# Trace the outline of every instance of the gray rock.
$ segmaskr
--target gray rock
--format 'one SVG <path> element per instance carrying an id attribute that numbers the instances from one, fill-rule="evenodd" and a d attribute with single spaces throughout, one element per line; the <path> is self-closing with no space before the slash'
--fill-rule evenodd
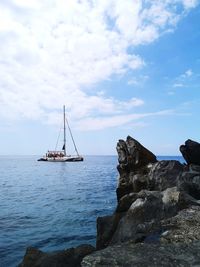
<path id="1" fill-rule="evenodd" d="M 123 197 L 123 202 L 125 202 L 125 195 L 127 200 L 129 203 L 130 196 L 134 196 L 133 194 L 145 189 L 155 191 L 162 191 L 168 188 L 176 186 L 178 177 L 180 176 L 183 171 L 185 167 L 179 162 L 174 160 L 165 160 L 154 163 L 150 163 L 142 167 L 134 172 L 131 171 L 127 173 L 128 179 L 128 186 L 120 183 L 117 190 L 118 198 L 119 203 Z"/>
<path id="2" fill-rule="evenodd" d="M 189 205 L 200 205 L 200 166 L 198 165 L 190 164 L 192 165 L 187 166 L 183 172 L 179 175 L 177 183 L 178 188 L 182 193 L 184 200 L 184 204 L 188 206 Z"/>
<path id="3" fill-rule="evenodd" d="M 200 241 L 189 244 L 178 243 L 176 244 L 157 244 L 159 245 L 151 244 L 134 244 L 130 242 L 128 243 L 110 246 L 105 249 L 96 252 L 91 254 L 84 258 L 81 264 L 82 267 L 134 267 L 189 267 L 200 266 Z"/>
<path id="4" fill-rule="evenodd" d="M 121 198 L 119 202 L 118 207 L 115 213 L 111 217 L 106 217 L 98 218 L 97 223 L 97 236 L 98 244 L 97 248 L 101 249 L 111 244 L 115 244 L 121 242 L 125 242 L 131 240 L 134 242 L 138 242 L 145 239 L 149 234 L 155 231 L 160 231 L 160 222 L 164 219 L 176 215 L 179 210 L 183 200 L 180 191 L 177 191 L 177 187 L 172 187 L 174 188 L 169 188 L 162 192 L 158 191 L 151 191 L 143 190 L 138 193 L 132 193 Z"/>
<path id="5" fill-rule="evenodd" d="M 140 241 L 146 238 L 150 232 L 154 231 L 155 225 L 159 225 L 161 220 L 168 217 L 176 215 L 178 210 L 179 210 L 180 192 L 176 190 L 176 187 L 165 190 L 164 192 L 154 191 L 149 191 L 143 190 L 137 194 L 137 198 L 131 205 L 129 209 L 119 222 L 110 244 L 115 244 L 121 242 L 125 242 L 129 240 L 136 242 Z"/>
<path id="6" fill-rule="evenodd" d="M 116 191 L 118 201 L 124 196 L 133 192 L 138 192 L 144 189 L 149 190 L 157 190 L 161 191 L 167 188 L 176 186 L 178 175 L 183 171 L 185 167 L 178 161 L 173 160 L 169 160 L 157 161 L 155 155 L 130 136 L 128 136 L 126 141 L 120 140 L 117 145 L 118 159 L 119 163 L 118 167 L 119 175 L 119 182 L 118 187 Z"/>
<path id="7" fill-rule="evenodd" d="M 122 140 L 119 140 L 118 144 L 117 142 L 117 146 L 118 158 L 119 164 L 129 165 L 129 168 L 133 169 L 133 170 L 145 165 L 151 162 L 157 162 L 156 157 L 153 153 L 143 146 L 136 140 L 129 136 L 127 136 L 126 142 Z"/>
<path id="8" fill-rule="evenodd" d="M 200 143 L 197 142 L 189 139 L 185 142 L 185 145 L 181 145 L 180 147 L 180 151 L 182 154 L 184 158 L 188 164 L 193 164 L 200 165 Z"/>
<path id="9" fill-rule="evenodd" d="M 144 229 L 146 229 L 146 237 L 138 241 L 143 242 L 139 244 L 134 244 L 135 240 L 131 239 L 127 242 L 109 246 L 105 249 L 93 253 L 83 259 L 82 263 L 82 267 L 93 267 L 120 266 L 124 267 L 141 266 L 145 267 L 166 266 L 166 267 L 170 266 L 174 267 L 181 266 L 200 266 L 200 206 L 190 206 L 189 208 L 179 211 L 176 215 L 166 219 L 166 218 L 157 223 L 153 220 L 150 224 L 145 223 L 138 225 L 138 230 L 144 234 Z M 175 187 L 170 193 L 167 189 L 163 195 L 163 201 L 167 203 L 176 201 L 178 197 Z M 135 207 L 143 204 L 139 201 Z"/>
<path id="10" fill-rule="evenodd" d="M 122 213 L 116 213 L 110 216 L 98 217 L 97 220 L 97 231 L 96 244 L 96 248 L 99 249 L 106 248 L 104 247 L 108 246 L 117 227 L 119 221 L 123 215 Z"/>
<path id="11" fill-rule="evenodd" d="M 168 188 L 169 188 L 173 187 L 177 185 L 177 181 L 179 176 L 183 171 L 185 167 L 178 161 L 174 160 L 161 160 L 163 161 L 159 161 L 151 166 L 148 173 L 148 177 L 149 181 L 148 182 L 149 186 L 148 190 L 155 190 L 162 191 Z"/>
<path id="12" fill-rule="evenodd" d="M 119 185 L 117 189 L 117 196 L 118 200 L 123 196 L 133 191 L 132 185 L 133 186 L 131 179 L 134 173 L 140 168 L 147 165 L 149 163 L 153 163 L 157 161 L 156 156 L 151 152 L 143 146 L 136 140 L 129 136 L 128 135 L 126 142 L 123 140 L 119 140 L 119 141 L 116 148 L 118 153 L 118 159 L 119 163 L 118 168 L 117 166 L 120 175 L 119 180 Z"/>
<path id="13" fill-rule="evenodd" d="M 198 206 L 190 206 L 189 208 L 185 209 L 179 211 L 177 215 L 167 219 L 162 220 L 160 226 L 161 231 L 162 229 L 162 233 L 160 236 L 160 242 L 163 243 L 179 243 L 177 242 L 189 243 L 200 240 L 200 207 Z"/>

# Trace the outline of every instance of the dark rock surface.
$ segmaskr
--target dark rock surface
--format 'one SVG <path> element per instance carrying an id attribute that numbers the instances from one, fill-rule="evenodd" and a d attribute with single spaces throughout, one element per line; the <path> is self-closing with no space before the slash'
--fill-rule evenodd
<path id="1" fill-rule="evenodd" d="M 163 244 L 159 245 L 151 244 L 135 244 L 131 242 L 112 246 L 110 246 L 103 250 L 94 253 L 84 258 L 81 267 L 146 267 L 194 267 L 200 266 L 200 241 L 190 244 L 186 244 L 182 243 L 176 244 Z"/>
<path id="2" fill-rule="evenodd" d="M 125 167 L 127 166 L 132 168 L 130 169 L 136 169 L 146 165 L 148 163 L 153 162 L 157 162 L 156 157 L 153 153 L 143 146 L 136 140 L 129 136 L 128 135 L 126 142 L 123 140 L 119 140 L 116 147 L 118 154 L 118 160 L 120 165 L 121 163 L 120 167 Z"/>
<path id="3" fill-rule="evenodd" d="M 80 262 L 81 264 L 82 258 L 91 253 L 96 249 L 90 245 L 82 245 L 75 248 L 72 248 L 61 251 L 50 253 L 45 253 L 35 248 L 30 247 L 29 249 L 28 247 L 22 263 L 18 266 L 21 267 L 76 267 L 81 266 Z"/>
<path id="4" fill-rule="evenodd" d="M 82 262 L 82 267 L 95 267 L 100 266 L 104 267 L 111 266 L 109 267 L 115 266 L 130 267 L 134 266 L 145 267 L 153 266 L 151 267 L 170 266 L 175 267 L 179 266 L 181 267 L 200 266 L 200 207 L 192 206 L 190 208 L 179 211 L 176 216 L 162 220 L 159 223 L 155 221 L 149 226 L 151 230 L 146 237 L 139 245 L 135 243 L 134 239 L 131 239 L 127 242 L 109 246 L 105 249 L 95 252 L 85 257 Z"/>
<path id="5" fill-rule="evenodd" d="M 152 230 L 154 225 L 158 222 L 165 218 L 171 217 L 176 214 L 179 208 L 180 194 L 175 188 L 170 188 L 165 191 L 161 192 L 155 191 L 147 191 L 143 190 L 139 192 L 137 198 L 131 205 L 127 212 L 119 222 L 115 232 L 111 239 L 110 244 L 114 244 L 127 241 L 131 239 L 132 241 L 136 242 L 144 240 Z"/>
<path id="6" fill-rule="evenodd" d="M 185 142 L 185 145 L 181 145 L 180 148 L 180 150 L 183 156 L 187 163 L 188 164 L 193 164 L 200 165 L 200 143 L 197 142 L 189 139 Z"/>
<path id="7" fill-rule="evenodd" d="M 117 196 L 118 200 L 124 195 L 128 193 L 133 191 L 131 187 L 135 186 L 135 191 L 140 191 L 140 188 L 145 185 L 145 180 L 137 181 L 139 182 L 135 185 L 132 181 L 133 177 L 132 177 L 135 172 L 140 168 L 147 165 L 149 163 L 153 163 L 157 161 L 156 156 L 151 152 L 143 146 L 136 140 L 129 136 L 128 136 L 126 141 L 122 140 L 119 140 L 119 141 L 116 148 L 118 153 L 118 158 L 119 164 L 117 168 L 120 174 L 119 183 L 117 190 Z"/>

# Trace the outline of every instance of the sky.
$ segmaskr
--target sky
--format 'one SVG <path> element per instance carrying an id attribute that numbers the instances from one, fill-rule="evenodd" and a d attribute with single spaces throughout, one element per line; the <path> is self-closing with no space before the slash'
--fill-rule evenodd
<path id="1" fill-rule="evenodd" d="M 65 0 L 0 0 L 0 155 L 42 155 L 49 149 L 55 149 L 59 133 L 62 126 L 62 109 L 65 104 L 68 119 L 80 154 L 87 155 L 115 155 L 117 141 L 129 135 L 136 139 L 156 155 L 180 155 L 179 146 L 189 138 L 200 142 L 199 108 L 200 104 L 200 7 L 199 0 Z M 70 154 L 74 152 L 69 139 L 67 146 Z M 58 141 L 58 150 L 62 145 Z"/>

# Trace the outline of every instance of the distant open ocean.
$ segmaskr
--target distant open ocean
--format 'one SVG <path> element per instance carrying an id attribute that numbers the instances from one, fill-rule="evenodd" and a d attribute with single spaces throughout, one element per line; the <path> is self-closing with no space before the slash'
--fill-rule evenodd
<path id="1" fill-rule="evenodd" d="M 117 156 L 87 156 L 83 162 L 54 163 L 48 162 L 37 162 L 38 156 L 0 156 L 0 267 L 15 267 L 20 263 L 28 246 L 33 246 L 45 251 L 50 251 L 59 250 L 86 243 L 95 245 L 96 231 L 96 218 L 99 216 L 104 216 L 112 213 L 116 206 L 116 196 L 115 192 L 118 178 L 118 173 L 116 169 L 117 163 Z M 156 158 L 165 160 L 170 159 L 184 161 L 182 157 L 165 157 L 161 156 Z"/>

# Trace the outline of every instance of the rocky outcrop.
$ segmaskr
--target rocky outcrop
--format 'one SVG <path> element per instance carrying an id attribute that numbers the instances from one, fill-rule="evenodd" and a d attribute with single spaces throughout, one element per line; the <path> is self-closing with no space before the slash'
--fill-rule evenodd
<path id="1" fill-rule="evenodd" d="M 200 143 L 197 142 L 189 139 L 185 142 L 185 145 L 181 145 L 180 148 L 180 150 L 183 156 L 187 163 L 188 164 L 193 164 L 200 165 Z"/>
<path id="2" fill-rule="evenodd" d="M 192 184 L 192 177 L 189 182 L 186 178 L 191 172 L 188 167 L 175 160 L 157 161 L 156 156 L 134 139 L 128 136 L 126 141 L 120 140 L 117 145 L 119 161 L 118 169 L 120 174 L 117 192 L 118 205 L 114 214 L 103 218 L 98 218 L 97 223 L 97 249 L 101 249 L 113 244 L 126 241 L 131 239 L 137 242 L 144 239 L 152 229 L 160 220 L 176 215 L 179 210 L 185 207 L 189 203 L 195 203 L 196 199 L 191 194 L 189 189 Z M 135 152 L 137 155 L 133 156 Z"/>
<path id="3" fill-rule="evenodd" d="M 89 245 L 81 245 L 75 248 L 66 249 L 66 250 L 49 253 L 45 253 L 35 248 L 30 247 L 29 249 L 28 247 L 22 263 L 18 266 L 21 267 L 76 267 L 81 266 L 81 262 L 83 258 L 84 257 L 89 254 L 93 252 L 95 249 L 93 246 Z"/>
<path id="4" fill-rule="evenodd" d="M 192 161 L 187 165 L 174 160 L 157 161 L 155 156 L 149 151 L 132 138 L 128 136 L 126 141 L 120 140 L 117 145 L 119 161 L 118 169 L 119 171 L 119 181 L 117 191 L 117 197 L 118 203 L 115 211 L 113 215 L 97 219 L 97 249 L 101 249 L 106 248 L 106 251 L 112 250 L 116 244 L 120 246 L 124 252 L 122 244 L 127 244 L 131 241 L 131 246 L 134 251 L 136 247 L 132 244 L 143 243 L 147 243 L 151 240 L 161 243 L 168 243 L 173 244 L 177 242 L 182 242 L 186 243 L 200 240 L 200 230 L 198 229 L 199 223 L 198 223 L 200 211 L 200 167 Z M 85 258 L 83 266 L 90 266 L 88 262 Z M 197 155 L 194 148 L 191 155 Z M 110 257 L 114 260 L 113 253 Z M 93 255 L 99 255 L 99 251 Z M 115 258 L 116 264 L 118 264 L 117 258 Z M 131 261 L 134 266 L 135 261 Z M 193 148 L 196 147 L 193 142 Z M 186 145 L 189 145 L 187 140 Z"/>
<path id="5" fill-rule="evenodd" d="M 128 136 L 126 141 L 123 140 L 119 140 L 119 141 L 116 148 L 118 153 L 118 160 L 119 164 L 117 167 L 118 170 L 120 175 L 119 180 L 119 184 L 117 190 L 117 196 L 118 200 L 123 196 L 130 192 L 135 191 L 139 192 L 142 187 L 146 188 L 145 187 L 146 184 L 145 177 L 139 177 L 142 179 L 135 179 L 137 183 L 134 183 L 134 179 L 133 175 L 134 173 L 136 174 L 139 169 L 145 166 L 149 163 L 153 163 L 157 161 L 156 156 L 151 152 L 143 146 L 136 140 L 129 136 Z M 144 167 L 144 175 L 146 171 Z"/>

